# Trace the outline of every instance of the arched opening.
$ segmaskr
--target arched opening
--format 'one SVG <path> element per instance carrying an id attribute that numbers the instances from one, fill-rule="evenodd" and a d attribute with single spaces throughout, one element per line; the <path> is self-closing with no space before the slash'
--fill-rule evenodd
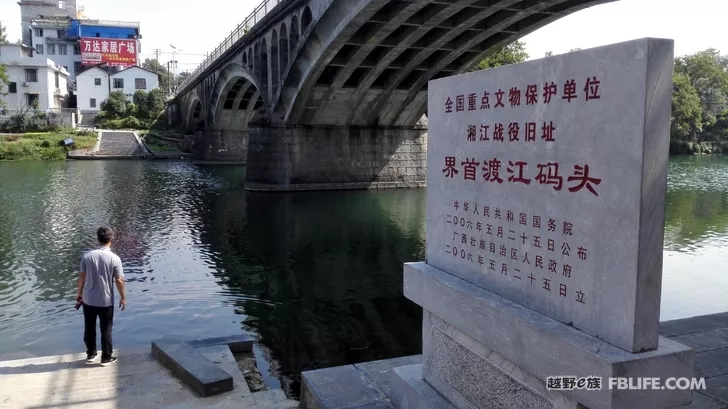
<path id="1" fill-rule="evenodd" d="M 258 76 L 260 72 L 260 66 L 261 68 L 260 60 L 260 56 L 259 43 L 255 43 L 254 45 L 253 58 L 251 70 L 254 76 Z"/>
<path id="2" fill-rule="evenodd" d="M 307 5 L 302 13 L 301 22 L 301 32 L 305 32 L 312 20 L 312 14 L 310 9 Z"/>
<path id="3" fill-rule="evenodd" d="M 275 29 L 273 29 L 271 39 L 271 74 L 272 94 L 275 95 L 278 89 L 279 80 L 280 76 L 279 69 L 278 37 L 278 35 Z"/>
<path id="4" fill-rule="evenodd" d="M 248 62 L 247 56 L 247 52 L 243 52 L 242 59 L 242 64 L 243 66 L 247 66 L 247 60 Z"/>
<path id="5" fill-rule="evenodd" d="M 249 47 L 248 52 L 248 54 L 250 57 L 247 64 L 247 69 L 248 67 L 249 72 L 253 73 L 253 68 L 254 58 L 252 48 Z"/>
<path id="6" fill-rule="evenodd" d="M 286 27 L 285 23 L 280 26 L 279 51 L 280 59 L 280 72 L 281 78 L 285 72 L 288 67 L 288 57 L 289 59 L 288 50 L 288 36 Z"/>
<path id="7" fill-rule="evenodd" d="M 290 48 L 292 55 L 296 50 L 297 46 L 299 42 L 299 28 L 298 17 L 294 14 L 292 17 L 291 23 L 290 44 Z"/>
<path id="8" fill-rule="evenodd" d="M 268 96 L 269 84 L 269 74 L 268 72 L 270 64 L 269 63 L 269 54 L 268 49 L 267 42 L 265 38 L 263 38 L 260 44 L 260 57 L 261 65 L 260 74 L 256 77 L 260 79 L 260 85 L 264 94 Z"/>

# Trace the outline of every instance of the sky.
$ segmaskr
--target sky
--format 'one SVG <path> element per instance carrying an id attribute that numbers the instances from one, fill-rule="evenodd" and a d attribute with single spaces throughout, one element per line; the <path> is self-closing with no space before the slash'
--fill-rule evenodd
<path id="1" fill-rule="evenodd" d="M 683 0 L 620 0 L 577 12 L 548 25 L 522 38 L 531 59 L 540 58 L 549 50 L 558 55 L 576 47 L 584 49 L 644 37 L 670 38 L 675 40 L 675 55 L 679 56 L 714 47 L 728 54 L 728 37 L 724 33 L 725 17 L 728 13 L 728 0 L 692 0 L 687 3 Z M 177 0 L 127 0 L 114 6 L 110 0 L 76 0 L 79 6 L 83 6 L 87 17 L 108 20 L 139 21 L 141 26 L 141 60 L 154 57 L 154 49 L 161 49 L 160 60 L 163 64 L 172 59 L 172 45 L 182 51 L 174 57 L 178 61 L 177 72 L 192 70 L 241 22 L 245 19 L 260 1 L 242 0 L 213 0 L 181 2 Z M 0 0 L 0 21 L 7 27 L 9 40 L 20 38 L 20 8 L 15 0 Z"/>

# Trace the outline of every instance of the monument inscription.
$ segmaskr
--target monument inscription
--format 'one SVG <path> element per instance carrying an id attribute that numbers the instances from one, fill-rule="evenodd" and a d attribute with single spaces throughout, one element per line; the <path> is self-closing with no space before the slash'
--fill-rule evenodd
<path id="1" fill-rule="evenodd" d="M 666 180 L 668 149 L 671 81 L 672 40 L 643 39 L 432 81 L 429 85 L 429 105 L 427 221 L 427 263 L 633 352 L 657 348 Z"/>

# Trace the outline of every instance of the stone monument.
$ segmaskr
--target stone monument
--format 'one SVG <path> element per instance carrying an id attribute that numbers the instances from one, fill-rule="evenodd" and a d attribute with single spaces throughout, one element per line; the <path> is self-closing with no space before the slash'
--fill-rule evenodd
<path id="1" fill-rule="evenodd" d="M 392 399 L 399 409 L 442 407 L 492 409 L 535 408 L 672 408 L 692 402 L 691 390 L 618 389 L 607 382 L 610 377 L 693 377 L 693 350 L 658 335 L 662 269 L 664 217 L 672 92 L 673 40 L 647 38 L 436 80 L 429 82 L 426 262 L 404 264 L 404 294 L 423 308 L 423 364 L 395 368 L 391 381 Z M 566 381 L 546 380 L 567 375 Z"/>

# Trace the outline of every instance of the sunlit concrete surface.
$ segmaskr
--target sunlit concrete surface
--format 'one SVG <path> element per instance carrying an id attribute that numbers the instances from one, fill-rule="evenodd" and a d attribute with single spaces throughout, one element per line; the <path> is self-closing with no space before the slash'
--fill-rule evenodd
<path id="1" fill-rule="evenodd" d="M 234 385 L 233 391 L 207 398 L 199 398 L 168 370 L 158 363 L 151 354 L 149 349 L 120 351 L 115 352 L 119 359 L 116 364 L 103 368 L 97 363 L 89 366 L 85 362 L 85 354 L 72 354 L 4 361 L 0 361 L 0 408 L 7 409 L 75 408 L 82 409 L 153 408 L 176 409 L 208 408 L 212 409 L 235 408 L 246 408 L 277 409 L 298 407 L 298 402 L 287 399 L 281 390 L 251 393 L 228 347 L 224 345 L 200 348 L 201 352 L 233 377 Z"/>

